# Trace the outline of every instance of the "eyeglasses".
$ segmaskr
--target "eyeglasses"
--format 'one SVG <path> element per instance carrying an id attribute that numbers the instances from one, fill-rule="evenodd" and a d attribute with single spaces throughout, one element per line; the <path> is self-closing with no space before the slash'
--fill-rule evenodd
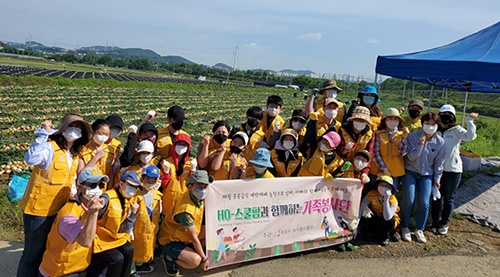
<path id="1" fill-rule="evenodd" d="M 100 181 L 96 183 L 85 182 L 84 184 L 86 187 L 90 187 L 91 189 L 95 189 L 98 185 L 102 190 L 105 186 L 105 182 L 101 181 Z"/>

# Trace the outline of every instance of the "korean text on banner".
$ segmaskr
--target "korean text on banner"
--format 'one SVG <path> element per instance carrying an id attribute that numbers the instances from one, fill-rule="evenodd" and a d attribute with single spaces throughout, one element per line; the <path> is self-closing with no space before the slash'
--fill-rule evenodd
<path id="1" fill-rule="evenodd" d="M 322 177 L 295 177 L 285 178 L 219 181 L 208 187 L 209 191 L 206 201 L 206 231 L 207 253 L 209 260 L 209 268 L 213 268 L 238 263 L 329 246 L 352 240 L 358 224 L 359 207 L 362 187 L 359 179 L 335 179 L 329 182 Z"/>

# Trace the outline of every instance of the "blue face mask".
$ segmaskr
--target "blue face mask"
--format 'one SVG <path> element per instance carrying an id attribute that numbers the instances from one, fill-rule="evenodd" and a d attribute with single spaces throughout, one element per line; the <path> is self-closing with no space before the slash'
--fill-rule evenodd
<path id="1" fill-rule="evenodd" d="M 369 105 L 369 106 L 373 105 L 375 101 L 375 97 L 371 96 L 363 96 L 363 100 L 364 104 Z"/>
<path id="2" fill-rule="evenodd" d="M 192 193 L 199 201 L 200 199 L 200 201 L 205 199 L 208 194 L 208 191 L 205 189 L 195 189 Z"/>

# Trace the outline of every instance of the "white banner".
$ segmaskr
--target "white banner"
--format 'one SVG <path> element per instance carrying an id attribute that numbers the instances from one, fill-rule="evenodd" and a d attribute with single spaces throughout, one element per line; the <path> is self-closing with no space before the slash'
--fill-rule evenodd
<path id="1" fill-rule="evenodd" d="M 329 182 L 322 177 L 294 177 L 290 178 L 260 179 L 216 181 L 208 187 L 209 192 L 205 201 L 206 205 L 206 236 L 207 256 L 209 260 L 209 267 L 212 268 L 269 257 L 319 248 L 346 242 L 352 239 L 358 223 L 359 207 L 362 187 L 359 179 L 335 179 Z"/>

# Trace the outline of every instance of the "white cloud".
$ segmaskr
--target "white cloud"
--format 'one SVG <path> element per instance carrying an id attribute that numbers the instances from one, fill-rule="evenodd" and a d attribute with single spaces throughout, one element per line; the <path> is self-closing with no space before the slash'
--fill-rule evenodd
<path id="1" fill-rule="evenodd" d="M 320 41 L 322 38 L 322 33 L 317 32 L 315 33 L 309 33 L 302 35 L 298 36 L 297 39 L 302 40 L 313 40 Z"/>
<path id="2" fill-rule="evenodd" d="M 371 38 L 367 38 L 366 40 L 368 44 L 376 44 L 380 43 L 379 39 Z"/>
<path id="3" fill-rule="evenodd" d="M 245 47 L 253 48 L 257 48 L 257 46 L 258 48 L 257 43 L 253 42 L 252 43 L 244 44 Z"/>

